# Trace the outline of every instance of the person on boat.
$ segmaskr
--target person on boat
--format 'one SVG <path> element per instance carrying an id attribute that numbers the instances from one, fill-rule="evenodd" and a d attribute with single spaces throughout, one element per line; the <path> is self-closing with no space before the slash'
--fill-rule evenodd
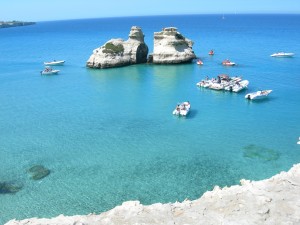
<path id="1" fill-rule="evenodd" d="M 227 59 L 223 61 L 223 64 L 227 64 L 231 62 L 229 61 L 231 60 Z"/>
<path id="2" fill-rule="evenodd" d="M 176 108 L 176 109 L 179 113 L 180 109 L 180 105 L 178 104 Z"/>

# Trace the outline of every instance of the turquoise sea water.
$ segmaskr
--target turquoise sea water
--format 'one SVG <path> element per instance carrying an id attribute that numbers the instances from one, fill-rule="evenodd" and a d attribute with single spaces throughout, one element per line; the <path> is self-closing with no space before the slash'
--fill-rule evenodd
<path id="1" fill-rule="evenodd" d="M 71 215 L 103 212 L 129 200 L 139 200 L 144 204 L 199 198 L 203 193 L 217 185 L 221 186 L 237 184 L 241 178 L 256 180 L 267 178 L 283 170 L 287 170 L 294 164 L 300 162 L 300 146 L 296 144 L 300 135 L 300 15 L 226 15 L 224 21 L 220 15 L 189 16 L 141 17 L 42 22 L 32 26 L 0 29 L 0 181 L 22 186 L 21 190 L 14 194 L 0 194 L 0 224 L 14 218 L 21 219 L 29 217 L 52 217 L 60 214 Z M 200 67 L 196 63 L 180 65 L 137 65 L 115 69 L 95 70 L 86 68 L 85 63 L 94 49 L 102 45 L 111 38 L 127 38 L 132 25 L 141 26 L 151 53 L 153 49 L 153 32 L 160 31 L 163 27 L 174 26 L 185 36 L 194 41 L 194 52 L 205 64 Z M 214 77 L 221 73 L 242 76 L 250 81 L 249 90 L 239 93 L 220 92 L 196 88 L 196 83 L 207 76 Z M 38 73 L 43 67 L 43 62 L 53 60 L 67 60 L 58 76 L 42 76 Z M 27 170 L 37 163 L 51 169 L 51 174 L 42 180 L 36 181 L 30 179 Z M 186 100 L 191 101 L 192 109 L 188 118 L 176 118 L 171 113 L 177 103 Z M 261 89 L 273 89 L 272 93 L 266 101 L 250 102 L 244 99 L 244 94 Z M 295 52 L 294 58 L 273 58 L 269 55 L 278 51 Z M 226 57 L 237 63 L 237 67 L 225 68 L 220 64 Z M 210 58 L 208 51 L 213 48 L 216 54 Z"/>

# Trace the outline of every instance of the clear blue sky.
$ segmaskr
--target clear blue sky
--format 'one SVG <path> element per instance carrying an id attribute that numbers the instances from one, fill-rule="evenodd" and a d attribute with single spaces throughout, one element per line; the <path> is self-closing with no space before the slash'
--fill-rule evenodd
<path id="1" fill-rule="evenodd" d="M 0 21 L 16 20 L 31 21 L 42 21 L 87 18 L 113 17 L 122 16 L 164 15 L 187 14 L 205 14 L 248 13 L 300 13 L 300 0 L 204 0 L 129 0 L 56 0 L 0 0 Z"/>

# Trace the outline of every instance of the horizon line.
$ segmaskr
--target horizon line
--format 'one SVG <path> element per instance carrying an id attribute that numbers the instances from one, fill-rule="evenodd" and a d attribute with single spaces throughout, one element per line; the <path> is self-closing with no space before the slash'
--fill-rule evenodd
<path id="1" fill-rule="evenodd" d="M 300 15 L 300 13 L 257 13 L 253 13 L 249 12 L 245 13 L 239 13 L 231 12 L 229 13 L 212 13 L 186 14 L 171 14 L 151 15 L 147 15 L 127 16 L 116 16 L 96 17 L 91 17 L 75 18 L 61 19 L 53 20 L 49 20 L 33 21 L 36 22 L 49 22 L 60 21 L 79 20 L 99 19 L 103 19 L 122 18 L 128 18 L 147 17 L 160 17 L 167 16 L 165 17 L 172 16 L 192 16 L 199 15 L 197 16 L 206 15 L 217 15 L 221 16 L 224 15 L 234 15 L 232 16 L 239 15 Z"/>

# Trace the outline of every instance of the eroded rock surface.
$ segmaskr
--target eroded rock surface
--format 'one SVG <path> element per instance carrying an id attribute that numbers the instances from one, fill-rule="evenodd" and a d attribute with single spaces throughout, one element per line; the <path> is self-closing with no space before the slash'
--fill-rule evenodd
<path id="1" fill-rule="evenodd" d="M 6 225 L 55 225 L 62 225 L 77 224 L 94 225 L 98 224 L 105 225 L 134 224 L 152 225 L 161 224 L 189 224 L 206 225 L 211 224 L 250 225 L 300 224 L 300 164 L 296 164 L 287 172 L 282 172 L 269 179 L 261 181 L 257 181 L 241 180 L 241 185 L 221 188 L 216 186 L 213 191 L 206 192 L 201 198 L 193 201 L 186 200 L 183 202 L 179 202 L 164 204 L 159 203 L 147 206 L 142 205 L 139 201 L 130 201 L 125 203 L 99 215 L 91 214 L 83 216 L 65 216 L 61 215 L 55 218 L 49 219 L 39 219 L 35 218 L 18 221 L 14 220 L 9 221 Z"/>
<path id="2" fill-rule="evenodd" d="M 93 53 L 88 60 L 86 65 L 91 68 L 108 68 L 124 66 L 134 64 L 144 63 L 147 62 L 148 47 L 144 41 L 144 35 L 140 27 L 133 26 L 130 31 L 129 38 L 126 42 L 122 39 L 112 39 L 107 42 L 102 46 L 94 50 Z"/>
<path id="3" fill-rule="evenodd" d="M 163 28 L 162 32 L 154 32 L 154 46 L 153 53 L 150 57 L 153 59 L 149 60 L 157 64 L 174 64 L 191 62 L 196 56 L 192 48 L 193 42 L 185 37 L 180 33 L 178 32 L 177 28 L 173 27 Z"/>

